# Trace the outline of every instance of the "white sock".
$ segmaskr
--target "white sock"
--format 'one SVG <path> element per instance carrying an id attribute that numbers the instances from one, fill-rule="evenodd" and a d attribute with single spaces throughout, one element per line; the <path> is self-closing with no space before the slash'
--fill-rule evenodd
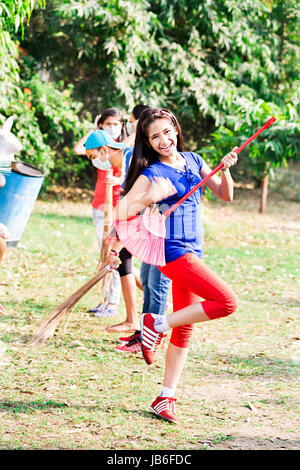
<path id="1" fill-rule="evenodd" d="M 154 322 L 154 327 L 156 331 L 162 333 L 170 329 L 167 319 L 167 316 L 165 315 L 157 315 Z"/>
<path id="2" fill-rule="evenodd" d="M 163 397 L 174 397 L 175 391 L 175 390 L 176 389 L 172 388 L 165 387 L 163 385 L 160 396 Z"/>

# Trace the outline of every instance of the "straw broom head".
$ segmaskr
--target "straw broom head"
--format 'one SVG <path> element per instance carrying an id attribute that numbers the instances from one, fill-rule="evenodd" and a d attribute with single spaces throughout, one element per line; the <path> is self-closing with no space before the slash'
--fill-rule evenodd
<path id="1" fill-rule="evenodd" d="M 94 276 L 87 282 L 69 297 L 60 305 L 56 308 L 54 312 L 44 321 L 38 330 L 33 336 L 30 341 L 32 344 L 36 344 L 40 343 L 44 344 L 49 338 L 53 336 L 56 328 L 61 320 L 74 306 L 94 285 L 106 275 L 110 272 L 110 266 L 108 265 L 100 269 L 98 273 Z"/>

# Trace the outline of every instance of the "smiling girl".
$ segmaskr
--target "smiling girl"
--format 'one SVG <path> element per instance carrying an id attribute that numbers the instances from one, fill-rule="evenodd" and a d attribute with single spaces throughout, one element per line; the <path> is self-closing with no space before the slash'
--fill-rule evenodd
<path id="1" fill-rule="evenodd" d="M 237 298 L 231 288 L 214 272 L 203 261 L 203 234 L 201 216 L 201 187 L 185 200 L 167 220 L 165 246 L 166 265 L 160 268 L 163 273 L 172 280 L 173 312 L 167 316 L 148 313 L 142 316 L 141 335 L 143 357 L 149 365 L 154 361 L 157 348 L 165 336 L 167 330 L 172 329 L 171 336 L 166 356 L 164 381 L 161 393 L 152 403 L 151 410 L 162 419 L 174 422 L 178 420 L 175 408 L 175 393 L 187 356 L 193 328 L 195 323 L 224 317 L 234 312 L 237 307 Z M 201 156 L 193 152 L 183 152 L 183 141 L 181 129 L 177 119 L 169 110 L 162 108 L 148 108 L 139 119 L 133 155 L 125 183 L 124 196 L 115 209 L 115 219 L 124 220 L 134 216 L 144 208 L 158 202 L 161 213 L 178 200 L 212 171 Z M 234 150 L 222 158 L 223 166 L 220 177 L 214 174 L 205 184 L 222 200 L 230 202 L 233 198 L 233 182 L 228 168 L 237 163 L 237 155 Z M 116 242 L 113 249 L 119 251 L 122 242 Z M 175 187 L 176 192 L 170 190 Z"/>

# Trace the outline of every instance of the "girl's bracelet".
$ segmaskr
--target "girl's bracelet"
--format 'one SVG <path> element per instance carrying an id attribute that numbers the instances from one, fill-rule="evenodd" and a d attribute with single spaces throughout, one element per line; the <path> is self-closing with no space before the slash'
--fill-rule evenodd
<path id="1" fill-rule="evenodd" d="M 225 169 L 221 169 L 221 173 L 222 171 L 223 173 L 227 171 L 229 169 L 227 168 Z"/>
<path id="2" fill-rule="evenodd" d="M 112 250 L 111 249 L 110 254 L 113 254 L 114 256 L 118 256 L 119 253 L 114 250 Z"/>

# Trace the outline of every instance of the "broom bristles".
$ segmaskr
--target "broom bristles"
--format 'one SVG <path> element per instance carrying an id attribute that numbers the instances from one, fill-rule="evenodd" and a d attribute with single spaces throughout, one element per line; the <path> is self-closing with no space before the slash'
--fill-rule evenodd
<path id="1" fill-rule="evenodd" d="M 54 333 L 56 328 L 62 317 L 66 315 L 83 296 L 100 280 L 107 274 L 110 272 L 108 266 L 105 266 L 95 275 L 75 292 L 65 300 L 62 304 L 58 306 L 55 310 L 42 324 L 37 332 L 33 336 L 30 341 L 33 344 L 41 343 L 45 343 Z"/>

